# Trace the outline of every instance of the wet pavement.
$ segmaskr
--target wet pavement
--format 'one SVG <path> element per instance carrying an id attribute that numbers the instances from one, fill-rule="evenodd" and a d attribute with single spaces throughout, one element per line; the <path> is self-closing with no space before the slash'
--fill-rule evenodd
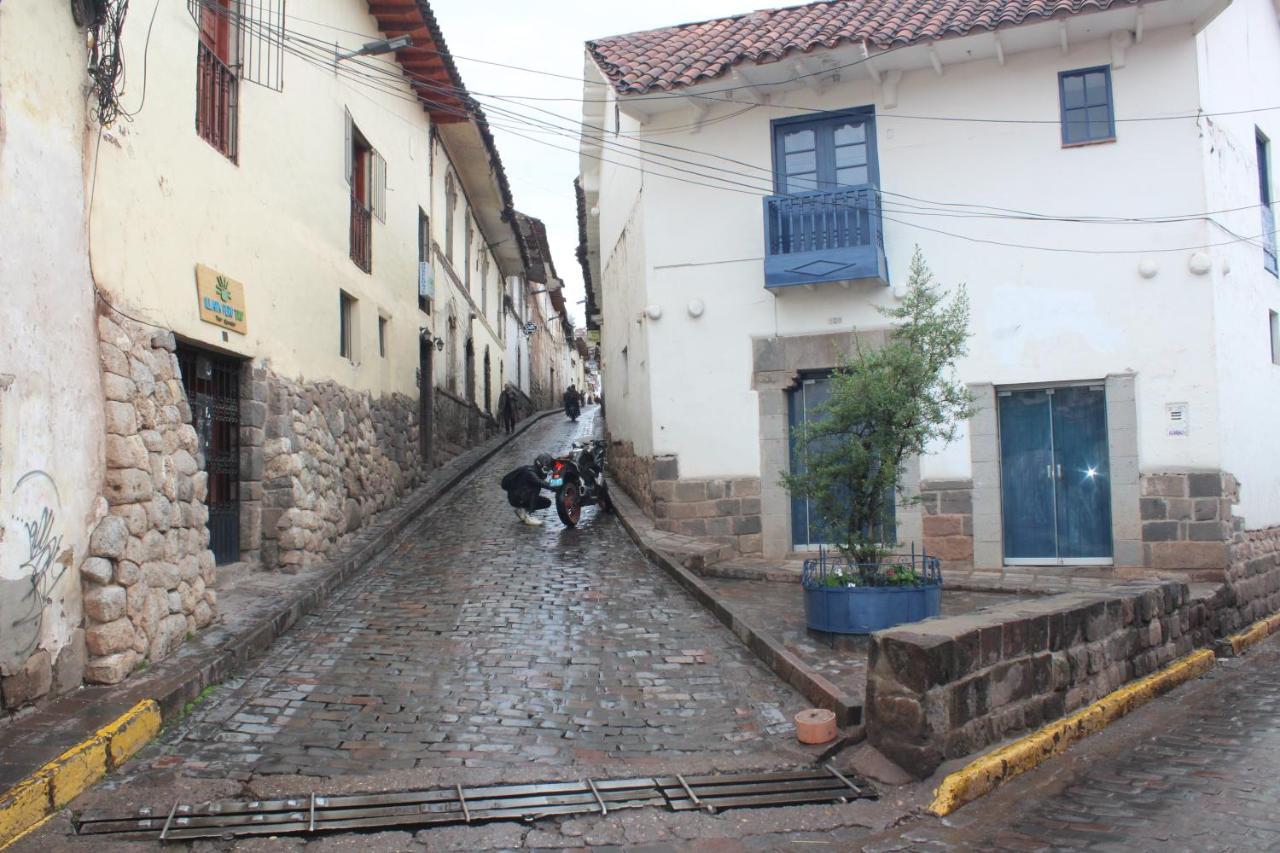
<path id="1" fill-rule="evenodd" d="M 212 798 L 474 784 L 742 769 L 780 769 L 812 763 L 820 750 L 796 745 L 791 718 L 808 703 L 764 667 L 729 631 L 640 553 L 614 518 L 588 507 L 577 530 L 564 528 L 551 509 L 539 513 L 547 525 L 535 529 L 518 524 L 497 483 L 505 472 L 544 451 L 556 452 L 596 430 L 597 409 L 590 409 L 576 425 L 555 417 L 535 426 L 454 490 L 382 560 L 274 644 L 250 670 L 221 685 L 110 780 L 73 804 L 72 808 L 125 813 L 143 803 L 163 808 L 176 797 L 192 803 Z M 781 824 L 771 815 L 760 825 L 818 829 L 857 823 L 860 805 L 789 810 Z M 65 815 L 26 842 L 32 849 L 85 848 L 90 839 L 70 839 Z M 464 849 L 505 845 L 510 827 L 496 826 L 461 834 Z M 605 834 L 623 841 L 622 826 L 648 826 L 655 816 L 629 815 Z M 410 849 L 399 835 L 390 847 L 364 846 L 359 835 L 348 849 Z M 726 822 L 712 820 L 695 834 L 724 834 Z M 235 849 L 255 849 L 265 842 L 245 842 Z"/>
<path id="2" fill-rule="evenodd" d="M 586 510 L 581 528 L 567 531 L 548 509 L 544 529 L 518 526 L 496 482 L 506 470 L 595 429 L 593 409 L 575 427 L 556 417 L 534 427 L 442 502 L 386 557 L 286 635 L 252 669 L 221 686 L 112 777 L 11 849 L 22 852 L 156 850 L 158 842 L 77 838 L 70 817 L 77 809 L 124 814 L 143 804 L 348 792 L 787 767 L 812 763 L 816 752 L 796 746 L 788 719 L 806 704 L 667 576 L 646 562 L 614 519 Z M 882 788 L 880 802 L 733 811 L 712 815 L 648 809 L 616 814 L 402 832 L 193 843 L 191 851 L 309 850 L 392 851 L 595 848 L 641 850 L 1126 850 L 1280 850 L 1280 637 L 1188 684 L 944 821 L 922 816 L 929 784 Z"/>
<path id="3" fill-rule="evenodd" d="M 561 765 L 619 755 L 631 757 L 760 749 L 790 741 L 792 715 L 805 706 L 801 698 L 764 671 L 745 648 L 663 574 L 650 567 L 615 520 L 588 507 L 578 529 L 565 529 L 551 508 L 540 513 L 544 528 L 519 526 L 498 485 L 502 474 L 544 450 L 565 450 L 573 437 L 591 434 L 596 409 L 574 424 L 555 417 L 529 431 L 463 484 L 383 562 L 277 643 L 256 671 L 217 690 L 209 703 L 167 739 L 154 760 L 191 774 L 243 778 L 252 773 L 324 776 L 429 767 L 471 768 L 522 764 Z"/>

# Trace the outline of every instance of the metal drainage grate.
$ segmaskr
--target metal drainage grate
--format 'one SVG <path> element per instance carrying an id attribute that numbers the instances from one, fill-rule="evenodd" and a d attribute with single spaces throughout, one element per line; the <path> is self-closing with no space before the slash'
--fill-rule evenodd
<path id="1" fill-rule="evenodd" d="M 142 808 L 132 816 L 82 815 L 75 824 L 80 835 L 133 834 L 168 841 L 239 836 L 299 834 L 476 823 L 500 820 L 532 821 L 545 817 L 594 813 L 603 816 L 620 809 L 663 806 L 673 811 L 705 810 L 711 813 L 724 809 L 841 802 L 879 796 L 865 781 L 851 779 L 828 764 L 825 768 L 757 774 L 649 777 L 464 788 L 460 786 L 410 792 L 333 796 L 254 801 L 222 801 L 193 805 L 176 802 L 169 808 Z"/>

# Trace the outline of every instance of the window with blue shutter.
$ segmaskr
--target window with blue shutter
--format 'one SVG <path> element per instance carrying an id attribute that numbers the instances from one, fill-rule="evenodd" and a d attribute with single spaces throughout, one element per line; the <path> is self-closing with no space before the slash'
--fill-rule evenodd
<path id="1" fill-rule="evenodd" d="M 1110 66 L 1060 72 L 1059 78 L 1062 142 L 1066 145 L 1112 141 L 1116 138 Z"/>

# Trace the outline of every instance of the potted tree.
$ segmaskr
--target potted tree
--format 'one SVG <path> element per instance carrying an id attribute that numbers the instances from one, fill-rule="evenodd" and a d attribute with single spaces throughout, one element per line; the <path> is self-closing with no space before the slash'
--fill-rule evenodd
<path id="1" fill-rule="evenodd" d="M 906 460 L 955 440 L 959 422 L 973 415 L 973 396 L 955 376 L 955 362 L 967 353 L 969 301 L 962 285 L 951 299 L 936 285 L 918 246 L 912 258 L 906 295 L 897 306 L 876 309 L 892 324 L 892 334 L 881 348 L 856 348 L 841 360 L 830 376 L 830 397 L 816 409 L 816 417 L 792 430 L 798 464 L 795 471 L 782 473 L 782 484 L 794 495 L 809 500 L 839 556 L 821 550 L 819 560 L 806 560 L 803 579 L 808 627 L 834 633 L 866 633 L 939 614 L 941 599 L 940 562 L 912 546 L 907 554 L 899 548 L 893 526 L 894 506 L 920 500 L 903 494 L 902 481 Z"/>

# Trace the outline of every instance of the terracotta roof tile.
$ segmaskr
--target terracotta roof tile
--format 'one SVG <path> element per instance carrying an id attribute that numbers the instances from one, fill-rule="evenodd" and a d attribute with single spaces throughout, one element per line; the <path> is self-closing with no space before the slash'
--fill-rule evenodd
<path id="1" fill-rule="evenodd" d="M 665 91 L 719 77 L 738 64 L 776 61 L 788 55 L 863 41 L 882 49 L 1017 24 L 1133 4 L 1138 0 L 827 0 L 805 5 L 752 12 L 742 15 L 609 37 L 587 42 L 587 48 L 618 92 L 629 94 Z"/>

